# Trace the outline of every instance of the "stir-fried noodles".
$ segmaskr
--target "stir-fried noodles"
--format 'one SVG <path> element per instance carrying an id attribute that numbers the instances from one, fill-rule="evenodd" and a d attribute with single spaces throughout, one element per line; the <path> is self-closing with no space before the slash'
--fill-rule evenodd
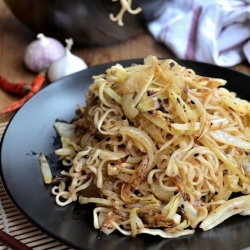
<path id="1" fill-rule="evenodd" d="M 69 171 L 62 171 L 64 178 L 60 177 L 60 183 L 53 188 L 57 204 L 63 206 L 78 200 L 81 204 L 96 203 L 93 213 L 94 227 L 108 234 L 118 229 L 122 234 L 134 236 L 143 233 L 169 238 L 192 234 L 197 226 L 207 231 L 234 214 L 249 215 L 250 211 L 250 114 L 250 104 L 223 87 L 227 81 L 196 75 L 192 69 L 188 69 L 171 60 L 160 60 L 150 55 L 142 65 L 135 65 L 125 68 L 119 64 L 112 66 L 104 74 L 94 77 L 94 81 L 86 95 L 86 107 L 79 106 L 79 115 L 70 125 L 70 131 L 66 137 L 61 133 L 62 148 L 55 151 Z"/>
<path id="2" fill-rule="evenodd" d="M 121 8 L 118 14 L 115 17 L 113 13 L 110 14 L 110 19 L 115 22 L 117 22 L 119 26 L 123 26 L 124 25 L 123 21 L 123 17 L 126 11 L 130 13 L 131 14 L 135 15 L 141 12 L 143 10 L 139 7 L 137 7 L 137 8 L 133 10 L 131 4 L 132 6 L 132 0 L 119 0 L 121 5 Z M 117 0 L 111 0 L 114 2 L 119 1 Z"/>

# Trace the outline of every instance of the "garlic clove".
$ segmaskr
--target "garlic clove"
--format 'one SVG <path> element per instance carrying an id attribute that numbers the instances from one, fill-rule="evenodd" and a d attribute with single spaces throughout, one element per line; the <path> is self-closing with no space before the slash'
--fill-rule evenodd
<path id="1" fill-rule="evenodd" d="M 48 70 L 48 79 L 52 82 L 61 79 L 61 78 L 80 71 L 85 69 L 88 67 L 86 63 L 79 57 L 72 54 L 70 50 L 73 43 L 73 39 L 69 39 L 67 40 L 66 41 L 67 45 L 65 49 L 65 55 L 60 58 L 52 63 Z"/>

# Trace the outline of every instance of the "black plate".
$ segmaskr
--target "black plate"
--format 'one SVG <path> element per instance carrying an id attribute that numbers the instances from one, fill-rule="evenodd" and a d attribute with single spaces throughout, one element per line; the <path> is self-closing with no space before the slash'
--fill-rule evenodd
<path id="1" fill-rule="evenodd" d="M 42 152 L 51 158 L 53 174 L 60 173 L 60 167 L 53 155 L 54 150 L 59 146 L 56 140 L 56 133 L 52 125 L 57 118 L 69 121 L 74 118 L 77 104 L 85 104 L 85 94 L 92 81 L 92 76 L 102 73 L 109 67 L 115 63 L 113 62 L 88 69 L 65 78 L 46 87 L 32 98 L 19 110 L 10 123 L 3 137 L 1 147 L 1 173 L 4 186 L 11 199 L 23 214 L 39 228 L 52 237 L 76 249 L 108 249 L 130 250 L 187 249 L 195 249 L 232 250 L 250 247 L 250 239 L 249 235 L 250 221 L 249 217 L 234 216 L 214 229 L 206 232 L 197 229 L 194 235 L 184 237 L 177 239 L 164 239 L 147 235 L 140 235 L 135 238 L 124 236 L 117 231 L 108 236 L 101 234 L 93 228 L 91 206 L 80 206 L 77 202 L 64 207 L 57 206 L 51 193 L 51 187 L 43 184 L 37 153 Z M 197 74 L 222 78 L 228 80 L 227 88 L 238 93 L 240 97 L 250 100 L 249 86 L 250 82 L 250 77 L 235 71 L 207 64 L 189 61 L 178 61 L 183 65 L 194 69 Z M 135 62 L 142 62 L 142 59 L 122 61 L 121 65 L 128 66 Z"/>

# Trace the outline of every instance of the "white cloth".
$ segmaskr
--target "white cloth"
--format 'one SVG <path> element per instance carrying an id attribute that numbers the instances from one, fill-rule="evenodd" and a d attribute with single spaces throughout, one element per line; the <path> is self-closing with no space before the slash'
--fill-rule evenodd
<path id="1" fill-rule="evenodd" d="M 148 28 L 155 39 L 165 44 L 170 49 L 171 49 L 178 58 L 194 60 L 213 64 L 227 67 L 235 65 L 247 59 L 250 63 L 250 0 L 241 1 L 229 0 L 166 0 L 166 8 L 162 15 L 152 22 L 148 23 Z"/>

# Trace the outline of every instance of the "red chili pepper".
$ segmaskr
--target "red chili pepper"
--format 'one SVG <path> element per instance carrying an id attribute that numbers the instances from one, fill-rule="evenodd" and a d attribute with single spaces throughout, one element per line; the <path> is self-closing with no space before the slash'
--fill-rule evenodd
<path id="1" fill-rule="evenodd" d="M 34 80 L 31 85 L 31 92 L 36 93 L 40 90 L 45 81 L 45 76 L 46 72 L 42 72 L 38 74 Z"/>
<path id="2" fill-rule="evenodd" d="M 31 85 L 31 90 L 22 98 L 21 99 L 14 102 L 8 107 L 1 112 L 0 111 L 0 115 L 2 115 L 10 112 L 15 111 L 21 107 L 22 107 L 22 105 L 36 93 L 40 90 L 42 86 L 45 81 L 45 73 L 43 72 L 37 75 Z"/>
<path id="3" fill-rule="evenodd" d="M 5 91 L 6 92 L 19 95 L 24 95 L 28 92 L 29 92 L 31 88 L 30 84 L 24 83 L 13 83 L 9 82 L 4 78 L 1 75 L 0 77 L 0 85 L 1 89 Z"/>

